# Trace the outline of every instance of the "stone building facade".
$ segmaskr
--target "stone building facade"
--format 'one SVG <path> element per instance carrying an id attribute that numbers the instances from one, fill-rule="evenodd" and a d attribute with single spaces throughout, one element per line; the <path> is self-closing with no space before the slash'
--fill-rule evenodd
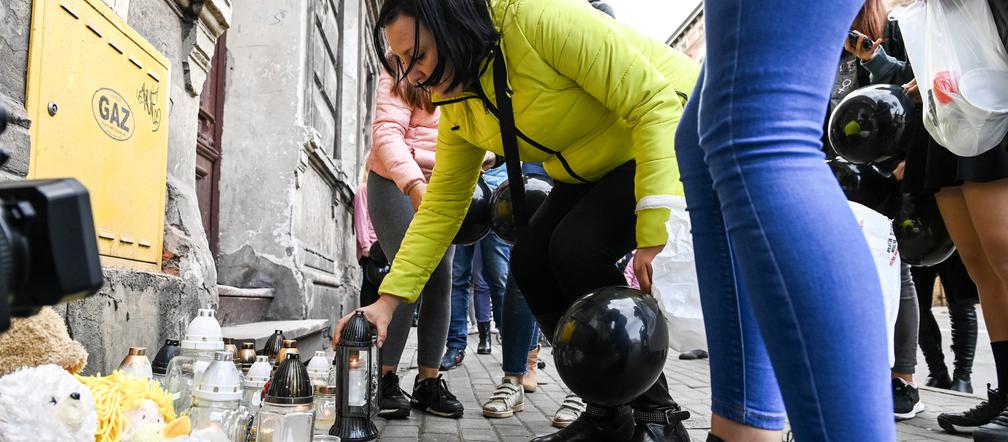
<path id="1" fill-rule="evenodd" d="M 703 3 L 701 2 L 672 34 L 666 41 L 666 44 L 684 53 L 693 59 L 699 62 L 703 62 L 706 50 L 704 24 Z"/>
<path id="2" fill-rule="evenodd" d="M 315 319 L 330 322 L 355 303 L 360 278 L 353 253 L 352 200 L 361 161 L 368 145 L 377 64 L 366 45 L 378 0 L 289 0 L 262 3 L 249 0 L 72 0 L 5 0 L 0 9 L 0 100 L 14 120 L 0 140 L 12 157 L 0 170 L 0 179 L 25 179 L 28 175 L 33 152 L 32 123 L 25 106 L 32 98 L 28 87 L 33 8 L 37 2 L 75 14 L 88 3 L 97 10 L 110 11 L 169 62 L 170 74 L 159 92 L 167 95 L 163 124 L 167 131 L 167 164 L 164 200 L 162 255 L 153 268 L 103 256 L 105 284 L 96 296 L 57 306 L 75 339 L 83 343 L 90 354 L 86 374 L 114 370 L 130 346 L 143 346 L 153 353 L 166 338 L 179 338 L 198 307 L 220 307 L 223 322 Z M 222 295 L 253 298 L 258 302 L 226 304 Z M 92 189 L 92 201 L 101 196 Z M 154 191 L 147 198 L 163 197 Z"/>

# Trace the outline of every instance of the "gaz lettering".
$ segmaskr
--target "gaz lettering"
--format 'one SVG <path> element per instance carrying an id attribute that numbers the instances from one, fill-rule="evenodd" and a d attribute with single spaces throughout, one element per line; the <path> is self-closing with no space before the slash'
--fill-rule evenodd
<path id="1" fill-rule="evenodd" d="M 110 137 L 120 141 L 124 141 L 130 138 L 133 133 L 133 124 L 132 111 L 124 98 L 116 92 L 110 89 L 103 88 L 96 91 L 93 97 L 93 112 L 98 126 Z"/>

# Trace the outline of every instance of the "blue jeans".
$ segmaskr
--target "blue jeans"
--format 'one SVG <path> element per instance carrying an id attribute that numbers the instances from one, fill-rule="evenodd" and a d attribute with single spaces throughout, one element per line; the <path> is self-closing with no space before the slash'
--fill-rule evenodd
<path id="1" fill-rule="evenodd" d="M 476 319 L 480 323 L 493 321 L 499 328 L 501 319 L 501 308 L 503 304 L 503 290 L 495 284 L 494 290 L 492 291 L 483 274 L 483 265 L 482 252 L 480 247 L 474 247 L 472 266 L 473 283 L 473 300 Z"/>
<path id="2" fill-rule="evenodd" d="M 528 352 L 537 347 L 539 330 L 534 317 L 516 283 L 509 277 L 507 281 L 504 301 L 502 322 L 500 328 L 502 343 L 502 367 L 505 375 L 524 375 L 527 371 L 527 360 Z"/>
<path id="3" fill-rule="evenodd" d="M 764 429 L 782 429 L 787 411 L 796 440 L 893 441 L 895 436 L 881 288 L 867 245 L 842 193 L 824 162 L 820 141 L 828 97 L 844 37 L 861 2 L 852 0 L 807 2 L 722 0 L 705 2 L 707 53 L 705 71 L 686 107 L 676 135 L 676 150 L 692 225 L 696 262 L 710 355 L 713 413 L 733 421 Z"/>
<path id="4" fill-rule="evenodd" d="M 477 302 L 477 317 L 480 322 L 490 321 L 490 310 L 494 312 L 493 316 L 499 328 L 501 324 L 500 314 L 509 268 L 510 246 L 491 231 L 487 236 L 472 245 L 456 246 L 452 272 L 451 316 L 446 348 L 461 349 L 466 348 L 467 325 L 470 291 L 474 283 L 474 255 L 478 246 L 479 250 L 481 271 L 479 272 L 489 289 L 490 303 Z"/>

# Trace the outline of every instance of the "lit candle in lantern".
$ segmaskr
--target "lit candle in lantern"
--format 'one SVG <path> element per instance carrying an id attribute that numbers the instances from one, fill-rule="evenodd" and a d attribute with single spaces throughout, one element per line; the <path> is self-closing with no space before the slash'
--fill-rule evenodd
<path id="1" fill-rule="evenodd" d="M 365 371 L 367 365 L 367 353 L 353 352 L 349 360 L 348 381 L 348 405 L 355 406 L 362 406 L 366 404 L 367 378 Z"/>

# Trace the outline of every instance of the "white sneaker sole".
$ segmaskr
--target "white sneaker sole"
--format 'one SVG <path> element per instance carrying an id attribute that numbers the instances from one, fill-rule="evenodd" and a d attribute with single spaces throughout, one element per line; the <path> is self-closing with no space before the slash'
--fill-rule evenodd
<path id="1" fill-rule="evenodd" d="M 505 418 L 512 417 L 514 413 L 523 411 L 524 407 L 524 403 L 520 403 L 515 405 L 512 409 L 502 411 L 498 411 L 483 409 L 483 416 L 490 418 Z"/>
<path id="2" fill-rule="evenodd" d="M 894 413 L 897 420 L 905 420 L 914 418 L 918 414 L 924 411 L 925 407 L 923 403 L 919 401 L 914 406 L 912 410 L 906 413 Z"/>

